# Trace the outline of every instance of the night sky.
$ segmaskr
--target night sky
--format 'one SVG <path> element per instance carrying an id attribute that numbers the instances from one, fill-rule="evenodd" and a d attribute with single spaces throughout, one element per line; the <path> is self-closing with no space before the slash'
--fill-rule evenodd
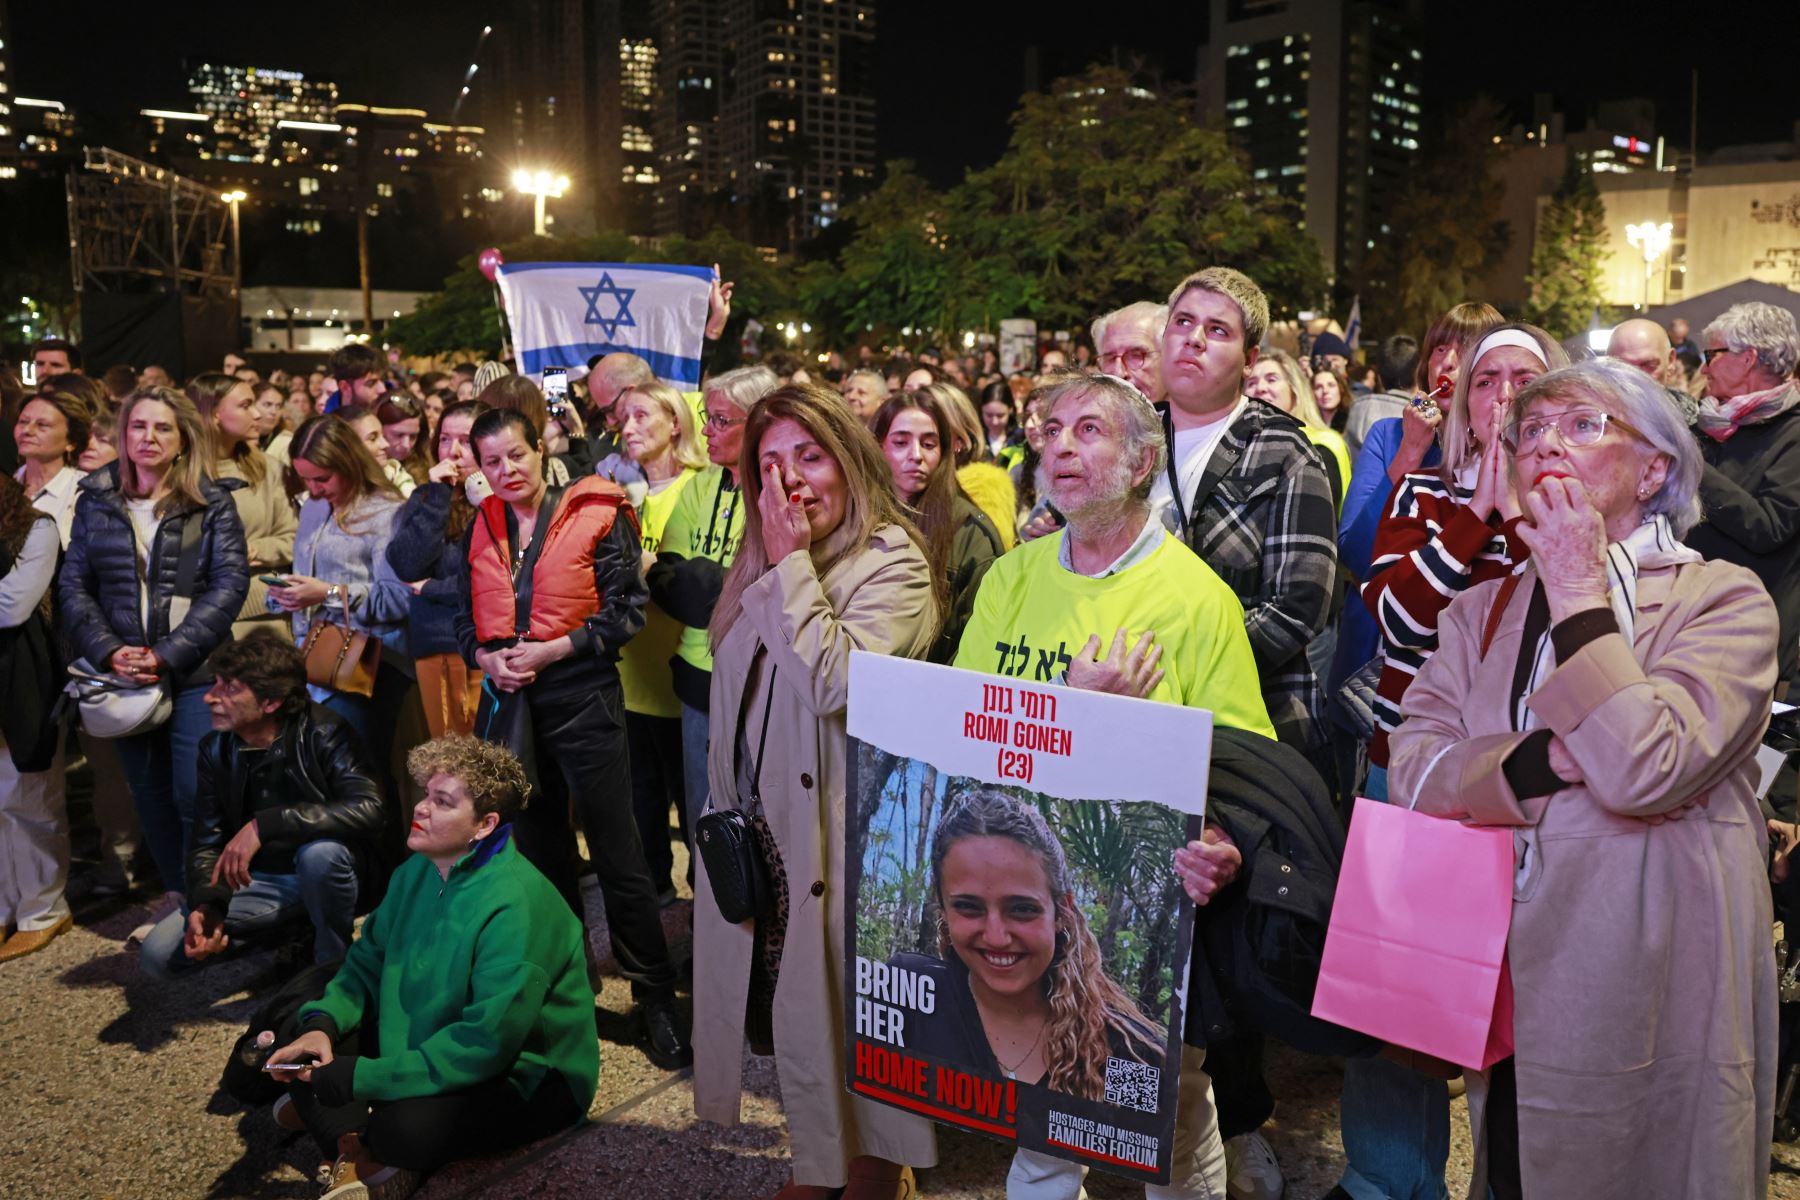
<path id="1" fill-rule="evenodd" d="M 482 23 L 505 18 L 505 0 L 386 0 L 356 7 L 308 6 L 285 19 L 280 6 L 206 0 L 131 4 L 11 2 L 17 84 L 20 95 L 63 100 L 77 109 L 96 138 L 143 107 L 186 105 L 184 61 L 223 60 L 335 76 L 344 100 L 421 107 L 445 119 Z M 1426 60 L 1427 114 L 1483 91 L 1528 120 L 1534 92 L 1550 91 L 1578 129 L 1593 101 L 1646 94 L 1656 101 L 1659 133 L 1682 146 L 1688 137 L 1689 71 L 1700 68 L 1700 147 L 1792 139 L 1800 110 L 1800 4 L 1776 3 L 1689 7 L 1683 20 L 1647 24 L 1648 9 L 1619 3 L 1463 6 L 1430 0 Z M 880 5 L 880 156 L 913 158 L 935 183 L 954 183 L 966 167 L 988 165 L 1006 145 L 1006 118 L 1025 82 L 1025 46 L 1037 43 L 1044 81 L 1114 55 L 1188 80 L 1207 27 L 1205 6 L 1094 5 L 1097 21 L 1083 27 L 1048 9 L 958 0 L 886 0 Z"/>

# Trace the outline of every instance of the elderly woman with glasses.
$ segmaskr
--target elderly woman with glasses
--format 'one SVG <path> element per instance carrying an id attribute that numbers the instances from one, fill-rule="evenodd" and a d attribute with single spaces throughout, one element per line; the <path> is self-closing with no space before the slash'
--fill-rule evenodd
<path id="1" fill-rule="evenodd" d="M 1616 359 L 1602 359 L 1546 373 L 1519 392 L 1504 432 L 1529 560 L 1524 571 L 1469 588 L 1442 613 L 1439 647 L 1406 694 L 1389 764 L 1393 799 L 1440 817 L 1513 830 L 1516 866 L 1508 954 L 1515 990 L 1514 1055 L 1470 1083 L 1477 1166 L 1470 1194 L 1600 1196 L 1762 1196 L 1767 1186 L 1777 1058 L 1776 994 L 1765 834 L 1754 791 L 1754 756 L 1770 713 L 1777 617 L 1767 592 L 1748 569 L 1703 558 L 1679 540 L 1700 517 L 1701 452 L 1658 383 Z"/>
<path id="2" fill-rule="evenodd" d="M 1704 366 L 1709 395 L 1702 404 L 1697 423 L 1703 460 L 1700 497 L 1708 519 L 1692 533 L 1691 546 L 1705 557 L 1722 559 L 1754 570 L 1776 601 L 1780 615 L 1779 678 L 1782 687 L 1791 686 L 1800 653 L 1800 392 L 1792 379 L 1800 348 L 1800 337 L 1793 314 L 1766 303 L 1751 302 L 1731 307 L 1703 331 Z"/>

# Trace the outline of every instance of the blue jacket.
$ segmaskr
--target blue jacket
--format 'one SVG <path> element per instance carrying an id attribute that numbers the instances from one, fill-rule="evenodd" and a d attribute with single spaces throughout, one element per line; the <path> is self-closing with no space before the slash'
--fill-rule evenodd
<path id="1" fill-rule="evenodd" d="M 104 672 L 118 649 L 148 645 L 168 668 L 177 687 L 204 680 L 203 667 L 212 650 L 231 637 L 231 627 L 249 591 L 249 570 L 244 532 L 227 485 L 208 480 L 202 484 L 207 507 L 198 514 L 201 525 L 194 593 L 186 618 L 170 628 L 170 610 L 179 564 L 184 520 L 193 509 L 172 513 L 158 524 L 149 553 L 149 626 L 146 630 L 140 611 L 135 533 L 118 482 L 116 462 L 90 474 L 81 480 L 70 543 L 57 587 L 63 623 L 78 652 Z"/>
<path id="2" fill-rule="evenodd" d="M 1386 418 L 1372 425 L 1356 458 L 1342 512 L 1338 538 L 1339 562 L 1359 584 L 1365 581 L 1371 564 L 1376 530 L 1389 505 L 1394 486 L 1387 473 L 1402 443 L 1403 418 Z M 1380 652 L 1380 631 L 1364 604 L 1354 601 L 1344 605 L 1336 652 L 1327 683 L 1327 694 L 1334 695 L 1347 677 Z M 1437 466 L 1442 457 L 1436 444 L 1426 454 L 1421 467 Z"/>
<path id="3" fill-rule="evenodd" d="M 396 576 L 407 582 L 424 581 L 424 588 L 411 599 L 408 618 L 410 648 L 414 656 L 460 653 L 453 624 L 459 600 L 457 584 L 461 539 L 453 542 L 446 540 L 454 492 L 448 484 L 431 482 L 417 488 L 405 502 L 395 520 L 386 553 L 388 564 Z"/>

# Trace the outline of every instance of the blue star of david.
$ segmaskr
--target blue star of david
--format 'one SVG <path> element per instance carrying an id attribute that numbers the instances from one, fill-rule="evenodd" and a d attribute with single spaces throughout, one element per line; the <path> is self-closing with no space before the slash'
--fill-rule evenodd
<path id="1" fill-rule="evenodd" d="M 629 304 L 637 289 L 620 287 L 614 283 L 609 273 L 604 272 L 596 286 L 577 288 L 588 305 L 583 323 L 600 325 L 608 341 L 616 338 L 617 330 L 621 327 L 635 327 L 636 323 L 629 309 Z M 618 302 L 618 312 L 611 317 L 603 317 L 599 311 L 600 296 L 613 296 Z"/>

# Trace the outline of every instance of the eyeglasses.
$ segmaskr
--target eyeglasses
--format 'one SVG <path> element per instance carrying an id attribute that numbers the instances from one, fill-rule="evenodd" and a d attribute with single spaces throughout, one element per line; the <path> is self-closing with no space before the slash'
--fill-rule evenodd
<path id="1" fill-rule="evenodd" d="M 744 423 L 746 418 L 742 417 L 724 417 L 708 412 L 704 420 L 704 428 L 711 430 L 726 430 Z"/>
<path id="2" fill-rule="evenodd" d="M 1116 374 L 1119 366 L 1131 370 L 1140 370 L 1148 362 L 1151 351 L 1143 348 L 1133 348 L 1125 351 L 1104 353 L 1099 356 L 1099 363 L 1104 372 Z"/>
<path id="3" fill-rule="evenodd" d="M 1724 354 L 1738 352 L 1729 347 L 1710 347 L 1702 351 L 1704 362 L 1709 363 L 1719 356 Z"/>
<path id="4" fill-rule="evenodd" d="M 1639 441 L 1648 442 L 1642 433 L 1625 421 L 1597 408 L 1577 408 L 1560 413 L 1527 418 L 1509 423 L 1503 431 L 1502 442 L 1514 454 L 1530 453 L 1536 450 L 1546 433 L 1553 427 L 1565 447 L 1583 447 L 1595 444 L 1601 440 L 1610 423 Z"/>

